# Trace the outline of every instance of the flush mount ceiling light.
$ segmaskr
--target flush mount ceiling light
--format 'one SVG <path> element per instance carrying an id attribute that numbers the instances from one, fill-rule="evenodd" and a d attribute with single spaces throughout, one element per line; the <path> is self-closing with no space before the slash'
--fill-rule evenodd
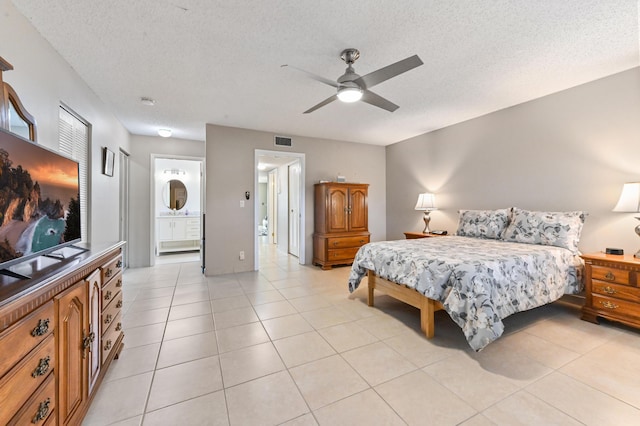
<path id="1" fill-rule="evenodd" d="M 142 104 L 146 106 L 154 106 L 155 104 L 155 100 L 151 98 L 145 97 L 141 97 L 140 100 L 141 104 Z"/>
<path id="2" fill-rule="evenodd" d="M 159 129 L 158 131 L 158 135 L 162 137 L 171 137 L 172 133 L 172 130 L 168 129 Z"/>

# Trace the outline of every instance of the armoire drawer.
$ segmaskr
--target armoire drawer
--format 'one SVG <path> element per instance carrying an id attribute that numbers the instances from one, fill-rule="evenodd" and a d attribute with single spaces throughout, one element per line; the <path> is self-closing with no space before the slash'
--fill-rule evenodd
<path id="1" fill-rule="evenodd" d="M 360 247 L 355 247 L 353 248 L 349 248 L 332 250 L 328 250 L 328 260 L 330 261 L 349 260 L 351 263 Z"/>
<path id="2" fill-rule="evenodd" d="M 56 424 L 55 417 L 55 382 L 54 375 L 50 374 L 43 384 L 32 396 L 25 404 L 19 412 L 8 422 L 8 426 L 37 425 L 52 425 Z"/>
<path id="3" fill-rule="evenodd" d="M 351 248 L 355 247 L 358 248 L 365 244 L 369 242 L 369 236 L 352 236 L 348 237 L 337 237 L 327 238 L 327 248 L 331 250 L 332 249 Z"/>
<path id="4" fill-rule="evenodd" d="M 107 285 L 103 287 L 102 292 L 102 305 L 103 309 L 116 297 L 121 290 L 123 281 L 122 278 L 122 273 L 118 273 Z"/>
<path id="5" fill-rule="evenodd" d="M 113 322 L 120 312 L 122 307 L 122 292 L 119 292 L 109 303 L 103 310 L 102 315 L 102 324 L 103 330 L 107 329 Z"/>
<path id="6" fill-rule="evenodd" d="M 101 267 L 102 279 L 103 286 L 105 285 L 120 272 L 122 271 L 123 262 L 122 261 L 122 256 L 118 256 Z"/>
<path id="7" fill-rule="evenodd" d="M 105 326 L 106 331 L 103 334 L 101 342 L 102 360 L 101 362 L 104 363 L 107 359 L 110 353 L 114 348 L 119 337 L 122 333 L 122 325 L 120 313 L 118 312 L 108 327 Z"/>

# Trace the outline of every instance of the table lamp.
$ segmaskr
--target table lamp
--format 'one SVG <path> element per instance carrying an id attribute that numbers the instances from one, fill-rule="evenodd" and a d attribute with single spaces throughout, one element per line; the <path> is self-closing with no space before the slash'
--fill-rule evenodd
<path id="1" fill-rule="evenodd" d="M 631 183 L 625 183 L 622 190 L 619 200 L 613 210 L 615 212 L 633 212 L 635 213 L 640 212 L 640 182 L 635 182 Z M 640 224 L 634 228 L 636 233 L 640 237 Z M 640 250 L 633 256 L 640 259 Z M 640 216 L 635 218 L 640 220 Z"/>
<path id="2" fill-rule="evenodd" d="M 431 232 L 429 228 L 430 218 L 430 211 L 437 210 L 435 206 L 434 194 L 428 193 L 423 193 L 419 195 L 415 208 L 415 210 L 424 211 L 424 218 L 425 226 L 422 232 L 426 234 Z"/>

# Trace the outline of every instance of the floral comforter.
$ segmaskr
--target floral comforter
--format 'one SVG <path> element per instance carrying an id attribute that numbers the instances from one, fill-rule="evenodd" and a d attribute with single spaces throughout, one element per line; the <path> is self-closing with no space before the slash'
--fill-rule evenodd
<path id="1" fill-rule="evenodd" d="M 504 328 L 502 320 L 511 314 L 543 305 L 557 300 L 564 294 L 574 294 L 582 291 L 582 276 L 583 264 L 579 256 L 565 248 L 454 236 L 369 243 L 360 248 L 353 263 L 349 279 L 349 290 L 353 293 L 369 269 L 387 280 L 415 289 L 427 297 L 441 302 L 450 316 L 462 329 L 470 346 L 477 351 L 502 335 Z"/>

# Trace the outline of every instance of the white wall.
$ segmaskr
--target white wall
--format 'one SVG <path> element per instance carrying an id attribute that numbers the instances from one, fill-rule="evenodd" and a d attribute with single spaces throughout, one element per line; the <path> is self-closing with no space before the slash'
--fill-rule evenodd
<path id="1" fill-rule="evenodd" d="M 313 211 L 313 185 L 322 179 L 334 179 L 338 174 L 346 176 L 349 182 L 369 183 L 369 228 L 373 240 L 385 240 L 386 236 L 385 200 L 386 196 L 385 169 L 385 147 L 339 141 L 293 136 L 293 147 L 286 149 L 274 146 L 274 133 L 227 127 L 208 124 L 206 140 L 206 266 L 206 274 L 211 275 L 252 270 L 254 265 L 254 243 L 255 223 L 253 203 L 246 203 L 246 208 L 239 208 L 239 200 L 244 199 L 244 192 L 249 190 L 253 193 L 255 178 L 254 162 L 256 149 L 302 153 L 306 154 L 305 163 L 306 195 L 305 204 L 305 234 L 306 264 L 311 264 L 312 257 Z M 246 253 L 245 261 L 240 261 L 237 254 L 242 250 Z"/>
<path id="2" fill-rule="evenodd" d="M 186 156 L 204 158 L 204 142 L 190 140 L 132 135 L 131 140 L 130 175 L 131 184 L 130 191 L 130 267 L 137 267 L 149 266 L 151 262 L 151 199 L 151 171 L 153 167 L 151 159 L 152 154 L 168 157 L 175 156 Z"/>
<path id="3" fill-rule="evenodd" d="M 89 195 L 90 205 L 90 225 L 89 234 L 91 241 L 97 243 L 117 241 L 119 236 L 119 169 L 116 161 L 113 178 L 101 174 L 102 160 L 102 147 L 107 147 L 116 154 L 122 148 L 129 151 L 129 134 L 112 113 L 110 109 L 98 98 L 78 75 L 16 9 L 9 0 L 0 0 L 0 56 L 13 65 L 14 70 L 5 72 L 2 77 L 17 91 L 24 106 L 36 118 L 38 143 L 58 151 L 58 119 L 60 103 L 64 103 L 91 124 L 90 183 Z"/>
<path id="4" fill-rule="evenodd" d="M 387 193 L 387 229 L 389 238 L 402 238 L 402 231 L 419 231 L 423 228 L 422 213 L 413 210 L 419 193 L 427 191 L 436 193 L 436 202 L 440 210 L 432 213 L 431 229 L 457 230 L 457 209 L 491 209 L 515 206 L 532 210 L 586 210 L 589 214 L 583 230 L 580 248 L 583 252 L 601 251 L 606 247 L 619 247 L 632 254 L 640 248 L 640 240 L 633 231 L 637 223 L 632 214 L 611 213 L 624 182 L 640 181 L 640 67 L 621 73 L 401 142 L 386 147 Z"/>

